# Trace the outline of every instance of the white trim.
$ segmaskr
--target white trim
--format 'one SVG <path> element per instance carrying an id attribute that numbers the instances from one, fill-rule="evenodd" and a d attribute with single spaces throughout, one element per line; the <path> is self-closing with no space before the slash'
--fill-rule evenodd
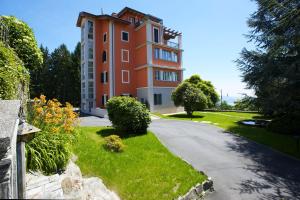
<path id="1" fill-rule="evenodd" d="M 158 44 L 160 44 L 160 31 L 159 30 L 161 29 L 157 28 L 159 27 L 153 26 L 152 34 L 153 38 L 152 36 L 153 40 L 152 39 L 153 43 Z M 155 42 L 155 36 L 154 32 L 155 28 L 158 32 L 158 42 Z"/>
<path id="2" fill-rule="evenodd" d="M 107 32 L 105 32 L 104 31 L 102 40 L 104 44 L 107 43 L 107 39 L 108 41 L 107 36 Z M 106 35 L 106 41 L 104 41 L 104 35 Z"/>
<path id="3" fill-rule="evenodd" d="M 107 94 L 103 94 L 104 100 L 104 106 L 105 106 L 108 100 L 108 95 Z"/>
<path id="4" fill-rule="evenodd" d="M 102 71 L 103 75 L 103 80 L 104 78 L 103 83 L 103 84 L 107 84 L 108 81 L 105 80 L 108 80 L 108 76 L 107 78 L 106 75 L 107 71 Z"/>
<path id="5" fill-rule="evenodd" d="M 129 42 L 129 32 L 125 31 L 122 30 L 121 33 L 121 41 L 125 42 Z M 127 33 L 128 35 L 128 40 L 126 41 L 125 39 L 124 41 L 122 37 L 123 33 Z"/>
<path id="6" fill-rule="evenodd" d="M 109 25 L 109 96 L 112 97 L 114 96 L 114 85 L 113 80 L 114 82 L 113 71 L 113 67 L 114 69 L 113 64 L 113 24 L 110 20 Z"/>
<path id="7" fill-rule="evenodd" d="M 128 70 L 123 70 L 121 71 L 122 75 L 122 83 L 126 83 L 126 84 L 130 83 L 130 71 Z M 127 72 L 128 74 L 128 81 L 124 81 L 124 77 L 123 73 L 124 73 Z"/>
<path id="8" fill-rule="evenodd" d="M 128 93 L 122 93 L 123 96 L 127 96 L 130 97 L 130 94 Z"/>
<path id="9" fill-rule="evenodd" d="M 128 63 L 129 61 L 129 50 L 125 49 L 121 49 L 121 61 L 124 62 Z M 128 56 L 127 60 L 123 60 L 123 52 L 126 51 L 127 51 L 128 55 Z"/>

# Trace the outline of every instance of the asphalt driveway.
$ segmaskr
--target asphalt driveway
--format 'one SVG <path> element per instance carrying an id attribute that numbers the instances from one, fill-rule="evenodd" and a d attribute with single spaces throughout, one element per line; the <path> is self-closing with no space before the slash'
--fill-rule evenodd
<path id="1" fill-rule="evenodd" d="M 154 120 L 149 129 L 156 134 L 163 144 L 168 147 L 170 151 L 192 164 L 196 169 L 204 171 L 208 176 L 213 177 L 215 192 L 207 196 L 207 199 L 221 200 L 262 199 L 300 199 L 300 161 L 281 154 L 266 147 L 229 133 L 225 133 L 224 130 L 211 125 L 189 121 L 162 120 Z"/>
<path id="2" fill-rule="evenodd" d="M 206 197 L 206 199 L 215 200 L 248 200 L 265 199 L 269 200 L 278 199 L 300 199 L 300 161 L 289 157 L 285 155 L 272 150 L 266 147 L 229 133 L 225 133 L 224 130 L 214 126 L 197 122 L 159 119 L 153 121 L 150 126 L 150 130 L 155 133 L 164 145 L 172 152 L 192 164 L 193 167 L 204 172 L 214 180 L 214 187 L 216 191 Z M 110 122 L 106 119 L 90 116 L 85 116 L 80 119 L 81 126 L 110 126 Z"/>

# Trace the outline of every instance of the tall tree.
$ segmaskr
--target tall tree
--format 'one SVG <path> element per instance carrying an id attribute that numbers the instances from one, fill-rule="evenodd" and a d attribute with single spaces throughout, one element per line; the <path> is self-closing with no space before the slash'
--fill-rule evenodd
<path id="1" fill-rule="evenodd" d="M 49 92 L 49 97 L 52 98 L 56 98 L 60 101 L 65 102 L 71 102 L 72 100 L 70 93 L 70 90 L 72 90 L 72 80 L 70 80 L 70 71 L 72 67 L 71 53 L 68 50 L 65 44 L 62 44 L 51 53 L 51 59 L 50 59 L 48 75 L 53 85 L 53 89 Z"/>
<path id="2" fill-rule="evenodd" d="M 50 56 L 48 48 L 41 45 L 40 48 L 41 53 L 42 51 L 43 63 L 36 67 L 35 69 L 31 70 L 30 76 L 31 76 L 30 90 L 30 94 L 31 98 L 37 97 L 43 94 L 47 95 L 46 90 L 47 92 L 46 88 L 50 89 L 49 86 L 51 87 L 51 84 L 49 84 L 48 77 L 48 71 Z"/>
<path id="3" fill-rule="evenodd" d="M 256 43 L 257 49 L 251 51 L 244 48 L 241 53 L 241 58 L 236 61 L 242 73 L 243 81 L 247 83 L 248 88 L 254 89 L 259 104 L 264 114 L 275 116 L 286 122 L 282 124 L 282 130 L 286 132 L 296 132 L 300 127 L 300 0 L 255 0 L 258 6 L 258 10 L 252 14 L 248 22 L 248 26 L 252 29 L 248 36 L 250 40 Z"/>
<path id="4" fill-rule="evenodd" d="M 73 53 L 71 54 L 72 64 L 72 68 L 70 69 L 70 73 L 72 84 L 72 90 L 70 91 L 72 99 L 72 104 L 76 106 L 78 106 L 80 105 L 80 101 L 81 87 L 80 83 L 81 77 L 80 79 L 81 60 L 80 55 L 81 57 L 81 46 L 80 42 L 78 42 Z"/>

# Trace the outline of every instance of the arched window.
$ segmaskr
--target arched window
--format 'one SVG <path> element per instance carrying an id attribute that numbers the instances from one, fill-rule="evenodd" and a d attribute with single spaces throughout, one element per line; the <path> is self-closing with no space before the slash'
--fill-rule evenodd
<path id="1" fill-rule="evenodd" d="M 106 52 L 107 51 L 103 51 L 102 58 L 102 62 L 106 62 L 107 59 Z"/>

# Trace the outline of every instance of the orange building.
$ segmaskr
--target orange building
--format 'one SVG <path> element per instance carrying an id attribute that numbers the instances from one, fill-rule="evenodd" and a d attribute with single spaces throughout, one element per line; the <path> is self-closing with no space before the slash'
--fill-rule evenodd
<path id="1" fill-rule="evenodd" d="M 114 13 L 111 15 L 95 15 L 85 12 L 80 12 L 77 22 L 77 27 L 81 27 L 81 111 L 88 113 L 97 113 L 105 108 L 105 104 L 110 97 L 123 95 L 136 97 L 140 101 L 147 104 L 151 111 L 164 112 L 173 112 L 178 111 L 171 99 L 171 94 L 175 87 L 181 82 L 183 77 L 182 68 L 182 61 L 181 34 L 164 26 L 162 19 L 126 7 L 118 13 Z"/>

